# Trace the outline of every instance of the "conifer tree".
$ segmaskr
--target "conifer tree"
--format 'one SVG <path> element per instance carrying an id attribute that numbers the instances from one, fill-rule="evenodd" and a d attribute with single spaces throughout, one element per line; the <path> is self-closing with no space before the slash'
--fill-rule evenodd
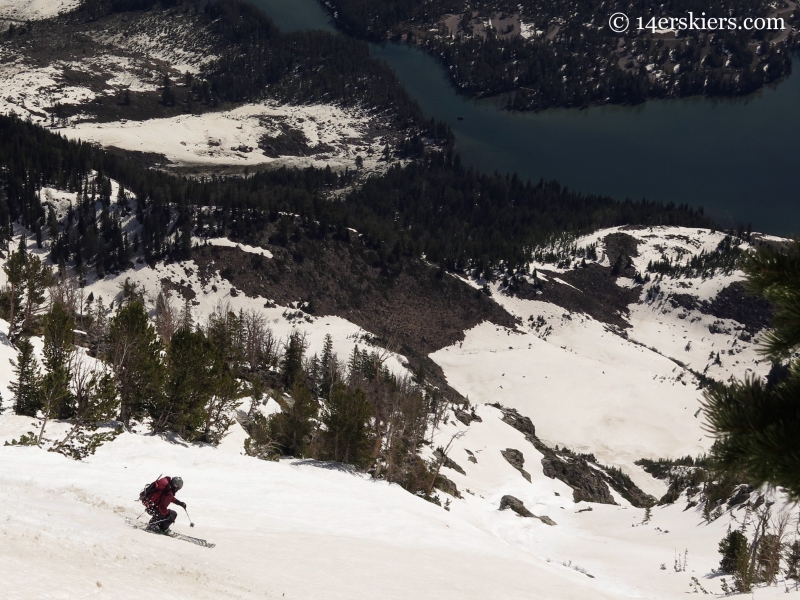
<path id="1" fill-rule="evenodd" d="M 22 322 L 22 329 L 27 330 L 31 327 L 33 318 L 35 317 L 45 300 L 45 292 L 52 282 L 52 276 L 49 268 L 41 259 L 38 255 L 32 254 L 28 254 L 26 258 L 24 272 L 24 283 L 25 295 L 24 312 Z"/>
<path id="2" fill-rule="evenodd" d="M 319 405 L 305 385 L 297 381 L 291 389 L 291 405 L 287 411 L 278 415 L 278 440 L 284 449 L 285 454 L 297 457 L 306 457 L 311 440 L 311 435 L 314 429 L 313 419 L 317 417 Z"/>
<path id="3" fill-rule="evenodd" d="M 800 239 L 783 248 L 768 246 L 762 248 L 748 258 L 744 266 L 748 287 L 752 292 L 761 294 L 769 300 L 774 309 L 773 330 L 766 336 L 763 352 L 776 363 L 787 362 L 788 374 L 782 381 L 768 383 L 752 376 L 728 386 L 718 386 L 706 392 L 704 408 L 710 430 L 718 439 L 713 451 L 714 465 L 723 472 L 744 474 L 755 485 L 767 484 L 785 487 L 793 499 L 800 499 L 800 361 L 794 354 L 800 347 Z"/>
<path id="4" fill-rule="evenodd" d="M 722 556 L 719 568 L 722 573 L 734 573 L 737 569 L 742 558 L 747 555 L 748 549 L 748 543 L 744 534 L 737 530 L 732 530 L 719 542 L 719 552 Z"/>
<path id="5" fill-rule="evenodd" d="M 223 358 L 218 350 L 200 330 L 181 329 L 173 335 L 167 351 L 165 392 L 161 402 L 153 406 L 151 413 L 156 431 L 170 430 L 176 432 L 185 439 L 191 440 L 198 439 L 203 431 L 203 426 L 207 424 L 207 409 L 222 377 Z"/>
<path id="6" fill-rule="evenodd" d="M 7 336 L 11 341 L 15 338 L 23 316 L 22 311 L 23 294 L 25 283 L 25 266 L 26 254 L 24 250 L 24 244 L 22 240 L 18 250 L 10 255 L 3 268 L 6 275 L 7 282 L 4 292 L 4 301 L 9 327 Z"/>
<path id="7" fill-rule="evenodd" d="M 74 321 L 72 317 L 61 303 L 55 303 L 50 312 L 44 317 L 44 347 L 43 352 L 46 371 L 42 384 L 42 389 L 47 416 L 62 419 L 71 417 L 74 410 L 74 398 L 69 388 L 71 363 L 71 358 L 73 351 L 73 339 Z"/>
<path id="8" fill-rule="evenodd" d="M 235 372 L 224 364 L 224 357 L 218 353 L 217 359 L 222 366 L 221 373 L 215 380 L 212 394 L 205 409 L 205 421 L 200 440 L 212 444 L 218 444 L 234 421 L 231 413 L 238 403 L 242 392 L 241 388 L 235 376 Z"/>
<path id="9" fill-rule="evenodd" d="M 33 346 L 28 338 L 21 338 L 18 343 L 18 354 L 17 359 L 13 364 L 13 371 L 16 377 L 9 386 L 14 395 L 14 412 L 19 415 L 35 417 L 42 405 L 41 390 L 41 375 L 38 363 L 33 352 Z"/>
<path id="10" fill-rule="evenodd" d="M 301 381 L 303 370 L 303 357 L 307 346 L 303 334 L 295 330 L 290 334 L 288 339 L 285 344 L 284 355 L 281 364 L 281 379 L 284 386 L 287 390 L 292 389 L 296 382 Z"/>
<path id="11" fill-rule="evenodd" d="M 106 357 L 113 370 L 120 399 L 120 419 L 127 427 L 131 418 L 141 416 L 146 408 L 159 402 L 163 377 L 163 367 L 160 357 L 161 346 L 153 327 L 149 322 L 147 314 L 143 304 L 136 299 L 124 305 L 112 320 L 109 329 Z"/>
<path id="12" fill-rule="evenodd" d="M 331 460 L 353 464 L 360 467 L 369 462 L 372 443 L 370 436 L 369 421 L 374 409 L 361 388 L 350 389 L 341 382 L 332 386 L 322 419 L 326 427 L 322 437 L 325 456 Z"/>
<path id="13" fill-rule="evenodd" d="M 320 361 L 320 395 L 325 398 L 329 396 L 331 388 L 338 378 L 338 363 L 336 355 L 333 349 L 333 341 L 330 334 L 326 334 L 324 341 L 323 349 Z"/>

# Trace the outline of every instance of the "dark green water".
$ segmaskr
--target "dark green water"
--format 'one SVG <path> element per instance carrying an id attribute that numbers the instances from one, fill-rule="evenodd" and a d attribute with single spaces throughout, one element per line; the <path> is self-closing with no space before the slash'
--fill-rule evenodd
<path id="1" fill-rule="evenodd" d="M 535 181 L 544 176 L 581 191 L 702 206 L 725 227 L 750 222 L 755 229 L 777 234 L 800 233 L 800 172 L 797 149 L 800 142 L 800 75 L 792 76 L 778 86 L 746 99 L 715 101 L 700 98 L 651 102 L 635 107 L 604 106 L 581 110 L 552 110 L 539 113 L 511 113 L 497 109 L 492 101 L 476 101 L 457 96 L 438 61 L 416 49 L 394 43 L 371 47 L 373 55 L 389 62 L 408 91 L 416 98 L 427 115 L 449 123 L 456 135 L 457 147 L 465 163 L 487 172 L 513 172 Z M 326 14 L 315 0 L 255 0 L 285 31 L 315 28 L 333 29 Z M 800 69 L 800 61 L 795 61 L 795 70 Z"/>

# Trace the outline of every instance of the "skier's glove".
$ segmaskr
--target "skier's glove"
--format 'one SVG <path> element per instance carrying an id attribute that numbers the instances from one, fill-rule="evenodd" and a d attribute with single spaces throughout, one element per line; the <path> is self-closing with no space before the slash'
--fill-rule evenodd
<path id="1" fill-rule="evenodd" d="M 176 505 L 177 504 L 183 508 L 186 509 L 187 506 L 185 502 L 180 501 L 176 501 Z"/>

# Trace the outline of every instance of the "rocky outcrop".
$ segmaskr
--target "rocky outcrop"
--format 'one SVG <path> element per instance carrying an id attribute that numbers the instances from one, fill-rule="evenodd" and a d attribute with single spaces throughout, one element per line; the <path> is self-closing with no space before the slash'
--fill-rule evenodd
<path id="1" fill-rule="evenodd" d="M 561 480 L 573 489 L 573 499 L 576 503 L 582 501 L 609 504 L 616 504 L 605 480 L 599 472 L 590 466 L 586 460 L 580 457 L 561 457 L 554 454 L 550 456 L 545 456 L 542 460 L 544 476 Z"/>
<path id="2" fill-rule="evenodd" d="M 467 475 L 463 468 L 454 461 L 447 456 L 443 455 L 443 453 L 438 448 L 434 453 L 435 458 L 439 461 L 442 461 L 442 466 L 453 469 L 463 475 Z"/>
<path id="3" fill-rule="evenodd" d="M 593 455 L 576 454 L 566 449 L 551 448 L 542 442 L 535 434 L 535 427 L 531 420 L 514 409 L 504 407 L 499 404 L 492 404 L 503 413 L 502 421 L 524 434 L 526 439 L 543 455 L 542 462 L 544 475 L 564 482 L 573 489 L 573 498 L 575 502 L 583 501 L 610 504 L 616 504 L 610 491 L 611 487 L 635 507 L 646 507 L 655 503 L 656 499 L 643 492 L 621 470 L 605 467 L 597 462 Z M 518 450 L 508 449 L 502 452 L 504 457 L 530 481 L 530 475 L 521 469 L 525 459 Z"/>
<path id="4" fill-rule="evenodd" d="M 507 408 L 495 403 L 494 406 L 502 412 L 503 416 L 502 421 L 508 424 L 525 435 L 527 440 L 533 443 L 532 439 L 536 439 L 535 427 L 530 418 L 522 415 L 516 410 L 512 408 Z"/>
<path id="5" fill-rule="evenodd" d="M 531 482 L 531 475 L 523 469 L 524 461 L 524 457 L 521 451 L 509 448 L 501 451 L 501 453 L 505 460 L 521 473 L 528 482 Z"/>
<path id="6" fill-rule="evenodd" d="M 754 489 L 753 486 L 746 484 L 742 484 L 737 487 L 735 491 L 726 504 L 730 508 L 744 503 L 750 499 L 750 496 Z"/>
<path id="7" fill-rule="evenodd" d="M 468 412 L 464 410 L 456 409 L 454 412 L 455 418 L 468 427 L 472 422 L 482 422 L 482 420 L 473 410 Z"/>
<path id="8" fill-rule="evenodd" d="M 550 518 L 546 516 L 538 516 L 532 513 L 525 507 L 523 502 L 514 496 L 509 495 L 505 495 L 501 498 L 500 507 L 500 511 L 510 509 L 521 517 L 532 518 L 536 518 L 548 525 L 553 526 L 557 524 Z"/>
<path id="9" fill-rule="evenodd" d="M 439 473 L 436 478 L 434 485 L 435 488 L 456 498 L 463 498 L 459 491 L 456 484 L 452 480 L 448 479 L 444 474 Z"/>

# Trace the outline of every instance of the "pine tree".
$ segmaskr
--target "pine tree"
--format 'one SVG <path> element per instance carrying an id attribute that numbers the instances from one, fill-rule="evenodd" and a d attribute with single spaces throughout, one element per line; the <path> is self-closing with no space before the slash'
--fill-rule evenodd
<path id="1" fill-rule="evenodd" d="M 42 405 L 41 390 L 41 375 L 38 363 L 33 352 L 33 346 L 28 338 L 22 338 L 18 343 L 18 354 L 16 362 L 12 363 L 16 377 L 9 386 L 14 395 L 15 399 L 13 408 L 16 415 L 35 417 Z"/>
<path id="2" fill-rule="evenodd" d="M 320 374 L 321 378 L 320 387 L 320 394 L 323 398 L 327 398 L 330 394 L 331 388 L 338 378 L 338 371 L 339 367 L 336 355 L 333 350 L 333 341 L 330 334 L 326 334 L 324 341 L 323 349 L 320 361 Z"/>
<path id="3" fill-rule="evenodd" d="M 4 292 L 4 300 L 6 316 L 9 323 L 8 338 L 12 341 L 16 336 L 23 317 L 22 310 L 23 294 L 25 283 L 25 270 L 26 254 L 24 250 L 24 242 L 21 241 L 18 251 L 11 253 L 3 268 L 6 275 L 7 282 Z"/>
<path id="4" fill-rule="evenodd" d="M 25 300 L 22 324 L 22 328 L 25 332 L 30 329 L 33 320 L 45 300 L 45 292 L 52 282 L 52 277 L 50 269 L 37 255 L 29 254 L 25 262 L 24 277 Z"/>
<path id="5" fill-rule="evenodd" d="M 307 345 L 303 334 L 295 330 L 290 334 L 288 339 L 285 344 L 284 353 L 281 365 L 281 379 L 285 389 L 292 389 L 295 384 L 303 380 L 303 358 Z"/>
<path id="6" fill-rule="evenodd" d="M 223 357 L 219 351 L 202 332 L 182 328 L 173 335 L 167 351 L 165 391 L 162 401 L 150 409 L 156 431 L 173 430 L 187 440 L 199 439 L 205 424 L 210 432 L 207 410 L 220 382 L 223 372 Z"/>
<path id="7" fill-rule="evenodd" d="M 46 371 L 42 386 L 47 416 L 62 419 L 70 418 L 74 411 L 74 397 L 69 388 L 69 384 L 71 377 L 71 358 L 73 351 L 73 340 L 74 320 L 61 303 L 55 303 L 50 312 L 44 317 L 44 347 L 43 352 Z"/>
<path id="8" fill-rule="evenodd" d="M 800 540 L 795 540 L 787 547 L 785 555 L 786 567 L 786 575 L 788 579 L 792 579 L 796 581 L 800 581 Z"/>
<path id="9" fill-rule="evenodd" d="M 294 384 L 291 390 L 291 406 L 284 412 L 274 416 L 277 423 L 278 434 L 277 438 L 284 450 L 284 454 L 297 457 L 303 457 L 307 454 L 311 440 L 311 435 L 314 429 L 313 419 L 317 416 L 319 407 L 317 402 L 307 388 L 299 382 Z"/>
<path id="10" fill-rule="evenodd" d="M 224 363 L 224 357 L 218 353 L 218 360 L 221 366 L 221 374 L 215 379 L 213 393 L 209 399 L 205 412 L 206 416 L 203 430 L 199 438 L 202 441 L 213 444 L 218 444 L 234 421 L 231 414 L 238 404 L 242 391 L 233 370 L 228 368 Z"/>
<path id="11" fill-rule="evenodd" d="M 114 373 L 120 400 L 120 420 L 127 426 L 132 418 L 142 416 L 146 408 L 150 407 L 159 402 L 163 377 L 163 365 L 160 358 L 161 346 L 154 329 L 148 320 L 147 313 L 142 303 L 134 300 L 124 305 L 112 320 L 109 329 L 106 357 Z"/>
<path id="12" fill-rule="evenodd" d="M 756 485 L 768 484 L 785 487 L 793 499 L 800 499 L 800 360 L 788 358 L 800 347 L 800 241 L 795 241 L 785 248 L 765 246 L 746 260 L 744 267 L 749 289 L 766 297 L 774 308 L 773 331 L 767 334 L 763 352 L 775 362 L 788 361 L 788 375 L 781 381 L 768 383 L 754 377 L 726 386 L 716 386 L 705 393 L 704 409 L 710 430 L 718 437 L 712 456 L 716 468 L 727 473 L 742 472 Z"/>
<path id="13" fill-rule="evenodd" d="M 369 420 L 375 411 L 361 388 L 350 389 L 342 383 L 336 383 L 331 389 L 329 398 L 325 405 L 325 411 L 321 420 L 326 426 L 322 438 L 325 458 L 339 462 L 351 463 L 359 467 L 363 466 L 370 461 L 370 451 L 373 443 L 370 435 Z"/>
<path id="14" fill-rule="evenodd" d="M 72 418 L 72 426 L 61 441 L 55 443 L 52 450 L 79 460 L 91 453 L 105 440 L 114 437 L 113 433 L 92 434 L 102 425 L 115 418 L 119 404 L 113 378 L 110 374 L 95 371 L 85 362 L 81 362 L 76 367 L 73 377 L 73 384 L 78 389 L 75 413 Z"/>
<path id="15" fill-rule="evenodd" d="M 748 543 L 744 534 L 738 530 L 732 530 L 719 542 L 719 551 L 722 556 L 719 568 L 722 573 L 730 574 L 736 572 L 743 556 L 747 556 L 748 548 Z"/>

